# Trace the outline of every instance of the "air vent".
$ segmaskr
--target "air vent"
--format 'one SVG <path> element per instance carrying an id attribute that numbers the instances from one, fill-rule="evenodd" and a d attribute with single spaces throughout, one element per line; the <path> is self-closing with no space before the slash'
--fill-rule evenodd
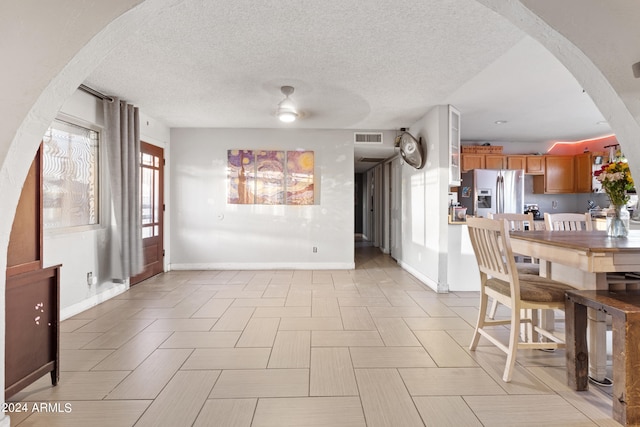
<path id="1" fill-rule="evenodd" d="M 366 162 L 377 163 L 381 162 L 385 160 L 385 158 L 370 158 L 364 157 L 359 159 L 360 162 Z"/>
<path id="2" fill-rule="evenodd" d="M 383 144 L 383 134 L 381 133 L 359 132 L 355 132 L 354 135 L 354 140 L 355 144 Z"/>

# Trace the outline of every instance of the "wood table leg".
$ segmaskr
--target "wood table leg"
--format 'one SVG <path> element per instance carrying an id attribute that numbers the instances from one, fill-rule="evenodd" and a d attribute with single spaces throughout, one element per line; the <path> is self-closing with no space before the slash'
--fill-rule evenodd
<path id="1" fill-rule="evenodd" d="M 587 321 L 587 308 L 583 305 L 577 304 L 569 298 L 565 298 L 566 346 L 566 360 L 568 384 L 576 390 L 581 391 L 588 389 L 588 382 L 589 360 L 586 337 Z"/>
<path id="2" fill-rule="evenodd" d="M 614 368 L 613 389 L 613 418 L 624 425 L 640 425 L 640 317 L 640 313 L 630 314 L 626 319 L 622 316 L 613 316 L 613 353 L 614 357 L 613 364 Z"/>

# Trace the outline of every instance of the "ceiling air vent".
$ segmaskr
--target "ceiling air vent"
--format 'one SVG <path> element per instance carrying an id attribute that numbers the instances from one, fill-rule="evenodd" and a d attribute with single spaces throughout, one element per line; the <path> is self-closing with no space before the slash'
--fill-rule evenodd
<path id="1" fill-rule="evenodd" d="M 361 132 L 355 132 L 354 135 L 354 144 L 383 144 L 383 133 Z"/>

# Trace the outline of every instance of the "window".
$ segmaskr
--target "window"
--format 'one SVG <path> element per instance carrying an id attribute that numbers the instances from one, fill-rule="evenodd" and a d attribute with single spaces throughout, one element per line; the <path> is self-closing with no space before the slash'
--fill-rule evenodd
<path id="1" fill-rule="evenodd" d="M 53 229 L 93 225 L 98 224 L 99 218 L 99 131 L 60 120 L 55 120 L 46 133 L 43 139 L 43 219 L 45 229 Z"/>

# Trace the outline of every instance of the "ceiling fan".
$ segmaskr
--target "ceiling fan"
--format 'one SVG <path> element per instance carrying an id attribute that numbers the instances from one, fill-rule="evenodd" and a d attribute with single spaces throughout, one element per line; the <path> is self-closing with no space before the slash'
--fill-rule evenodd
<path id="1" fill-rule="evenodd" d="M 421 143 L 422 138 L 419 140 L 407 132 L 403 132 L 397 139 L 397 145 L 400 149 L 400 153 L 402 157 L 408 164 L 417 169 L 421 169 L 424 165 L 425 157 Z"/>

